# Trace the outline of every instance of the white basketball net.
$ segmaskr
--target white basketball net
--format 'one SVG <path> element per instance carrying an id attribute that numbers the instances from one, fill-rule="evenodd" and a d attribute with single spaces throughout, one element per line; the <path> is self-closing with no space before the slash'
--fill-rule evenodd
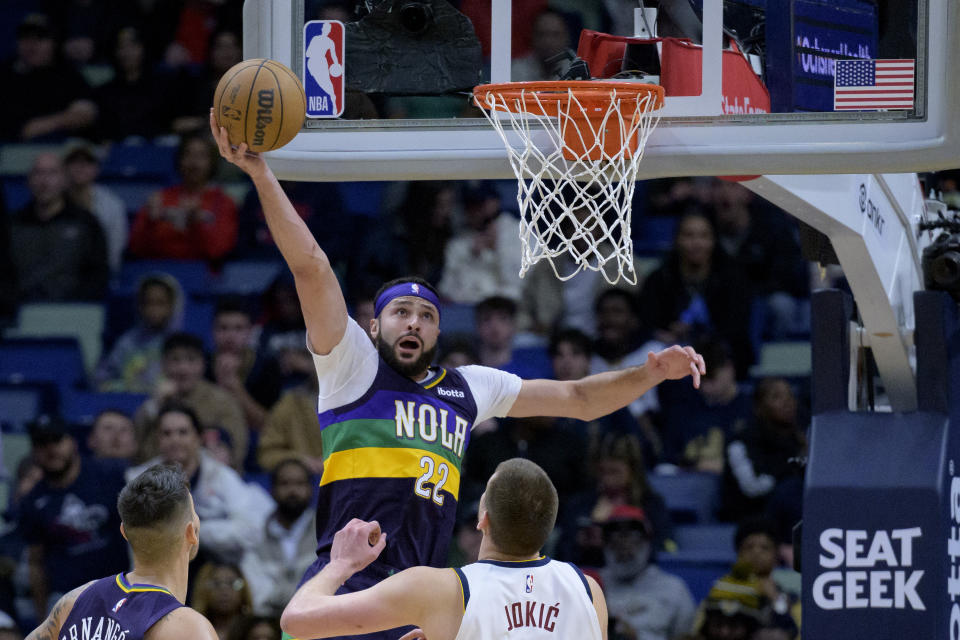
<path id="1" fill-rule="evenodd" d="M 588 109 L 582 106 L 572 88 L 562 95 L 523 90 L 518 97 L 509 98 L 496 91 L 488 91 L 480 96 L 485 115 L 501 137 L 507 149 L 511 165 L 518 179 L 518 199 L 522 248 L 521 277 L 541 259 L 548 259 L 558 279 L 566 281 L 585 269 L 599 271 L 611 285 L 622 279 L 636 285 L 631 234 L 631 204 L 638 169 L 648 137 L 659 122 L 659 111 L 655 94 L 626 94 L 611 87 L 609 106 L 599 125 L 588 119 Z M 631 153 L 628 145 L 621 144 L 611 153 L 603 153 L 605 136 L 618 136 L 617 141 L 630 140 L 636 133 L 637 149 Z M 569 136 L 575 130 L 580 150 L 571 149 L 564 140 L 564 132 Z M 506 124 L 525 145 L 517 148 L 508 139 Z M 536 145 L 534 137 L 542 131 L 549 137 L 549 144 Z M 600 160 L 589 160 L 590 153 L 600 154 Z M 568 156 L 577 156 L 572 161 L 564 157 L 565 148 Z"/>

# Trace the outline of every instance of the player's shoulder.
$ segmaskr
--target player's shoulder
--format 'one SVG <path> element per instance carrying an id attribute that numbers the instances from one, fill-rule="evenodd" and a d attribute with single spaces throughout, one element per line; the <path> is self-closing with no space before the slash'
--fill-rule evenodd
<path id="1" fill-rule="evenodd" d="M 154 624 L 144 636 L 145 640 L 179 640 L 184 638 L 218 640 L 216 631 L 208 619 L 192 608 L 184 606 L 173 610 Z"/>

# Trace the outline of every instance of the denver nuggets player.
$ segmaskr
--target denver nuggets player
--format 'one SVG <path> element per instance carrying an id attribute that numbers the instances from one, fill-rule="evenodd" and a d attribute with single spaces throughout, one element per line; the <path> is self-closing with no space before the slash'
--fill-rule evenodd
<path id="1" fill-rule="evenodd" d="M 436 640 L 489 640 L 508 637 L 515 640 L 563 639 L 606 640 L 607 612 L 604 597 L 597 583 L 571 564 L 556 561 L 538 554 L 554 526 L 558 503 L 556 490 L 544 471 L 530 460 L 515 458 L 500 464 L 489 480 L 481 500 L 477 528 L 483 533 L 478 562 L 459 569 L 412 568 L 390 577 L 368 590 L 346 595 L 333 595 L 341 583 L 376 558 L 388 543 L 376 522 L 353 521 L 334 536 L 330 562 L 297 592 L 285 610 L 281 622 L 285 631 L 300 638 L 371 631 L 409 622 L 421 628 L 410 636 Z"/>
<path id="2" fill-rule="evenodd" d="M 45 621 L 27 636 L 27 640 L 142 640 L 179 640 L 186 638 L 217 640 L 216 632 L 210 622 L 196 611 L 183 605 L 187 589 L 188 564 L 199 548 L 199 522 L 186 479 L 178 467 L 158 465 L 148 469 L 128 483 L 118 497 L 118 508 L 121 518 L 121 531 L 133 550 L 134 570 L 90 582 L 69 592 L 58 601 Z"/>
<path id="3" fill-rule="evenodd" d="M 343 591 L 359 591 L 405 568 L 418 565 L 443 566 L 452 532 L 459 490 L 461 465 L 473 425 L 491 417 L 559 416 L 590 420 L 622 408 L 663 380 L 692 376 L 695 387 L 705 370 L 702 358 L 689 347 L 674 346 L 650 356 L 644 366 L 596 375 L 576 381 L 524 380 L 496 369 L 471 365 L 451 370 L 431 367 L 440 331 L 440 301 L 432 285 L 415 277 L 387 282 L 377 294 L 369 335 L 348 316 L 342 291 L 329 262 L 263 159 L 243 146 L 231 148 L 225 129 L 218 128 L 211 112 L 210 125 L 222 156 L 248 174 L 256 188 L 271 234 L 294 276 L 319 382 L 318 413 L 325 447 L 317 517 L 318 559 L 303 577 L 310 578 L 328 562 L 334 534 L 354 518 L 378 521 L 391 540 L 378 559 L 345 583 Z M 395 638 L 401 634 L 394 632 L 374 637 Z"/>

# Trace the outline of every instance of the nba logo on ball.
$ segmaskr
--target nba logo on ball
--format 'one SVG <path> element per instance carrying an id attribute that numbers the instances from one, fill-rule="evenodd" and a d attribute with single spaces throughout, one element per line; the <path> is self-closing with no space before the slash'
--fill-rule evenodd
<path id="1" fill-rule="evenodd" d="M 343 23 L 333 20 L 314 20 L 306 23 L 304 27 L 304 50 L 303 81 L 307 102 L 306 116 L 311 118 L 338 117 L 344 112 L 344 43 L 345 33 Z"/>

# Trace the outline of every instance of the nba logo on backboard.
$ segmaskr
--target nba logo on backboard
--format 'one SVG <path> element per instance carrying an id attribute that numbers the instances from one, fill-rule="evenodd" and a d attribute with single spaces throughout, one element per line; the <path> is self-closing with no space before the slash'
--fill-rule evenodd
<path id="1" fill-rule="evenodd" d="M 333 20 L 315 20 L 306 22 L 304 29 L 304 49 L 303 82 L 307 103 L 306 115 L 313 118 L 338 117 L 344 112 L 344 51 L 345 33 L 343 23 Z"/>
<path id="2" fill-rule="evenodd" d="M 527 574 L 525 582 L 525 592 L 529 594 L 533 592 L 533 584 L 534 582 L 532 574 Z"/>

